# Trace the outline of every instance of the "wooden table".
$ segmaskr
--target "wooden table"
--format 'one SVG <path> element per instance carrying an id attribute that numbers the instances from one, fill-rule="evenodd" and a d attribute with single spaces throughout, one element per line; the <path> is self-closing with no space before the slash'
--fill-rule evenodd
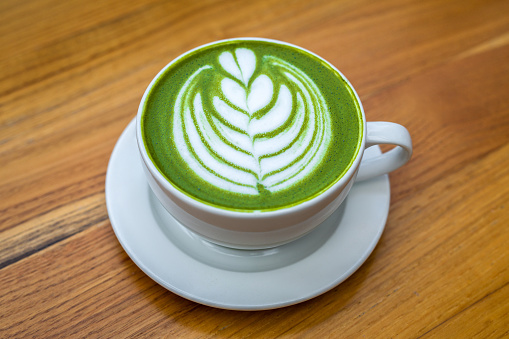
<path id="1" fill-rule="evenodd" d="M 509 335 L 509 2 L 505 0 L 355 1 L 161 1 L 3 0 L 0 9 L 0 337 L 212 337 L 399 337 L 499 337 Z M 287 41 L 310 49 L 336 65 L 354 84 L 364 104 L 368 120 L 394 121 L 407 126 L 413 137 L 414 155 L 410 163 L 390 175 L 392 200 L 385 231 L 373 253 L 357 272 L 334 289 L 309 301 L 281 309 L 255 312 L 228 311 L 204 306 L 175 295 L 154 282 L 131 261 L 115 237 L 105 206 L 105 178 L 109 157 L 120 134 L 135 115 L 144 90 L 156 73 L 174 57 L 205 42 L 240 36 L 258 36 Z"/>

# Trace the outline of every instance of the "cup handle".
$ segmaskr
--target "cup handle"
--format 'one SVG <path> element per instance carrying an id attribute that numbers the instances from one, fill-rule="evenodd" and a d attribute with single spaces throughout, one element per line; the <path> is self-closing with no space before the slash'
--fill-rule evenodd
<path id="1" fill-rule="evenodd" d="M 388 144 L 397 145 L 393 149 L 375 157 L 362 160 L 359 169 L 356 181 L 363 181 L 381 175 L 386 174 L 402 166 L 409 161 L 412 154 L 412 143 L 410 135 L 407 129 L 401 125 L 389 122 L 367 122 L 366 148 L 380 144 Z"/>

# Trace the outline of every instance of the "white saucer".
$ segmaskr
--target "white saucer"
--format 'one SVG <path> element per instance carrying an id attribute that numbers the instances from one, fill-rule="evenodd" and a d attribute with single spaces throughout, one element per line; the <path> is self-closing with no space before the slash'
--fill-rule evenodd
<path id="1" fill-rule="evenodd" d="M 168 214 L 153 195 L 145 179 L 137 149 L 134 120 L 132 121 L 120 137 L 111 156 L 106 177 L 106 201 L 111 224 L 119 241 L 132 260 L 149 276 L 164 287 L 181 296 L 199 303 L 220 308 L 238 310 L 261 310 L 277 308 L 294 304 L 307 300 L 326 292 L 344 281 L 362 265 L 374 249 L 383 231 L 389 210 L 390 194 L 389 180 L 387 175 L 355 184 L 342 207 L 314 231 L 297 241 L 273 249 L 252 251 L 231 249 L 211 244 L 183 227 Z M 365 158 L 380 153 L 379 147 L 372 147 L 365 152 Z"/>

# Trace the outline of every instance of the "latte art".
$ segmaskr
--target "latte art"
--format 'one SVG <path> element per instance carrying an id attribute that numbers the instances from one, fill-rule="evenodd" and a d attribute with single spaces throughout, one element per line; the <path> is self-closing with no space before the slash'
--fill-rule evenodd
<path id="1" fill-rule="evenodd" d="M 325 158 L 331 139 L 330 116 L 324 99 L 318 87 L 304 71 L 279 58 L 269 55 L 258 55 L 249 48 L 238 48 L 231 51 L 224 51 L 218 54 L 216 63 L 202 66 L 189 76 L 180 89 L 174 106 L 173 123 L 173 141 L 178 152 L 195 174 L 215 187 L 231 192 L 250 195 L 257 195 L 264 191 L 275 192 L 287 189 L 305 179 L 316 169 Z M 210 88 L 203 86 L 205 77 L 216 79 L 210 83 Z"/>
<path id="2" fill-rule="evenodd" d="M 188 52 L 167 65 L 149 87 L 140 106 L 141 137 L 149 159 L 171 187 L 192 199 L 219 208 L 240 211 L 268 211 L 287 208 L 312 199 L 335 184 L 349 169 L 360 151 L 364 127 L 362 110 L 351 87 L 338 71 L 324 60 L 309 52 L 288 44 L 248 38 L 236 39 L 209 44 Z"/>

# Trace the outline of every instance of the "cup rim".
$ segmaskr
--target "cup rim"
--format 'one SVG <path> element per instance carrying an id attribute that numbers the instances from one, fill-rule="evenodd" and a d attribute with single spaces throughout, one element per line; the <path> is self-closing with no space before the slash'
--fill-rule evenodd
<path id="1" fill-rule="evenodd" d="M 159 184 L 173 195 L 185 203 L 208 213 L 230 217 L 241 218 L 251 218 L 256 216 L 271 217 L 281 217 L 318 205 L 325 200 L 329 201 L 331 197 L 337 190 L 343 188 L 351 180 L 355 180 L 355 175 L 360 164 L 365 147 L 366 133 L 366 121 L 364 109 L 360 99 L 355 89 L 348 79 L 332 64 L 320 56 L 302 47 L 286 42 L 273 39 L 257 37 L 238 37 L 219 40 L 200 45 L 181 54 L 164 66 L 151 81 L 147 87 L 141 99 L 136 118 L 136 134 L 137 144 L 143 161 L 150 173 Z M 154 85 L 166 70 L 179 60 L 196 51 L 206 47 L 232 41 L 263 41 L 293 47 L 311 55 L 323 61 L 342 77 L 351 90 L 359 107 L 363 126 L 362 129 L 362 136 L 359 148 L 356 155 L 346 173 L 326 189 L 315 197 L 293 204 L 290 206 L 267 210 L 249 210 L 221 207 L 217 205 L 206 203 L 183 192 L 172 184 L 158 169 L 152 161 L 148 154 L 143 140 L 141 128 L 141 119 L 145 102 Z"/>

